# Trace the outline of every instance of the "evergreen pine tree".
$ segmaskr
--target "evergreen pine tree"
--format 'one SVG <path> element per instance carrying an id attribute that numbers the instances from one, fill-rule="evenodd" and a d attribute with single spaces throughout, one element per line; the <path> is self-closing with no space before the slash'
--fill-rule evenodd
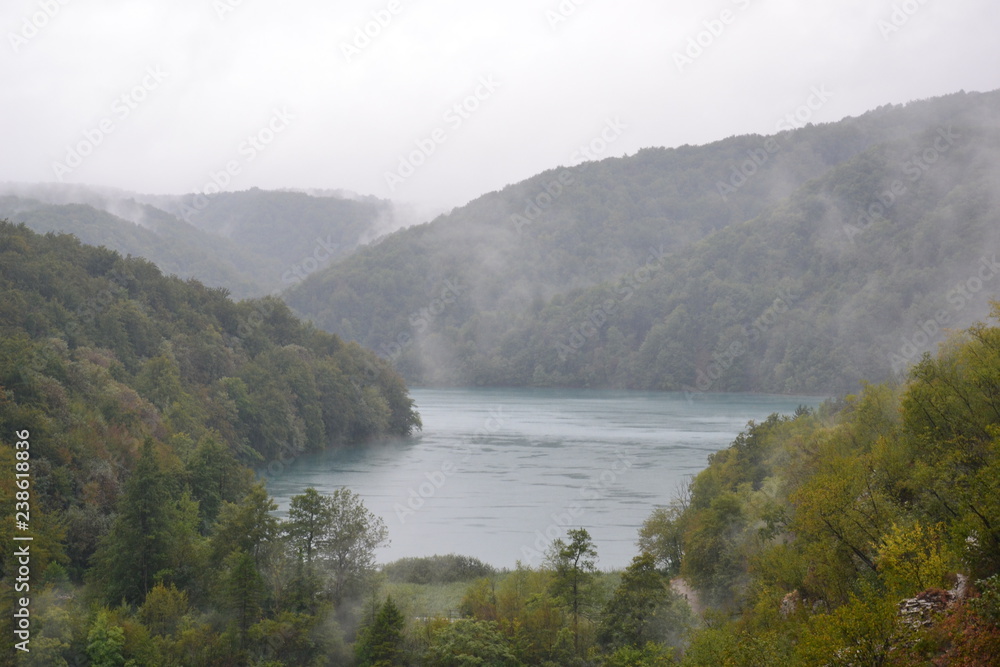
<path id="1" fill-rule="evenodd" d="M 404 617 L 390 596 L 381 606 L 372 624 L 362 630 L 355 648 L 356 656 L 360 667 L 394 667 L 406 664 L 403 632 L 405 625 Z"/>

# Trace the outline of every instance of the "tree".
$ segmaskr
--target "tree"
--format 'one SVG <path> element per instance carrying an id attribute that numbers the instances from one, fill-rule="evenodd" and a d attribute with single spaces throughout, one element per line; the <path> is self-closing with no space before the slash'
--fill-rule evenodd
<path id="1" fill-rule="evenodd" d="M 461 620 L 443 627 L 435 633 L 425 656 L 424 664 L 430 667 L 517 667 L 521 664 L 515 657 L 507 640 L 497 627 L 496 622 Z"/>
<path id="2" fill-rule="evenodd" d="M 344 652 L 339 628 L 331 617 L 284 611 L 273 618 L 265 618 L 250 628 L 249 636 L 257 649 L 257 665 L 332 665 L 351 664 L 348 654 Z"/>
<path id="3" fill-rule="evenodd" d="M 323 543 L 321 553 L 332 576 L 332 598 L 335 603 L 342 601 L 346 595 L 355 593 L 361 584 L 374 568 L 376 549 L 389 545 L 388 531 L 383 520 L 372 513 L 365 507 L 361 498 L 344 487 L 335 491 L 331 498 L 333 530 L 328 540 Z"/>
<path id="4" fill-rule="evenodd" d="M 200 514 L 204 526 L 209 526 L 214 522 L 224 501 L 237 502 L 248 492 L 251 485 L 252 472 L 240 464 L 227 445 L 211 434 L 201 440 L 187 462 L 191 489 L 194 497 L 199 503 Z"/>
<path id="5" fill-rule="evenodd" d="M 372 624 L 364 628 L 360 633 L 355 649 L 356 656 L 360 667 L 393 667 L 407 663 L 403 646 L 404 636 L 405 618 L 390 596 L 380 607 Z"/>
<path id="6" fill-rule="evenodd" d="M 139 620 L 155 635 L 169 636 L 175 632 L 188 610 L 189 605 L 187 592 L 178 590 L 174 585 L 167 587 L 158 583 L 147 596 L 137 615 Z"/>
<path id="7" fill-rule="evenodd" d="M 831 613 L 814 616 L 810 621 L 810 626 L 797 650 L 797 655 L 802 664 L 838 664 L 887 665 L 908 631 L 900 621 L 895 600 L 887 598 L 870 589 L 863 589 L 861 597 L 852 596 L 850 602 L 839 607 Z"/>
<path id="8" fill-rule="evenodd" d="M 668 667 L 676 664 L 672 659 L 672 650 L 651 642 L 640 648 L 625 646 L 621 647 L 612 654 L 606 657 L 603 663 L 603 667 Z"/>
<path id="9" fill-rule="evenodd" d="M 572 617 L 574 644 L 574 651 L 578 656 L 580 651 L 579 633 L 579 619 L 582 612 L 590 606 L 593 596 L 593 583 L 597 553 L 589 534 L 585 529 L 570 529 L 567 533 L 569 544 L 560 539 L 555 540 L 551 546 L 548 558 L 555 571 L 555 577 L 552 584 L 553 595 L 562 599 L 569 608 Z"/>
<path id="10" fill-rule="evenodd" d="M 711 595 L 718 601 L 731 599 L 738 580 L 743 570 L 742 556 L 739 550 L 739 536 L 745 521 L 741 500 L 736 494 L 726 491 L 713 496 L 706 507 L 695 511 L 687 524 L 693 527 L 685 533 L 685 547 L 682 571 L 685 577 L 694 587 Z M 708 471 L 703 471 L 698 480 Z"/>
<path id="11" fill-rule="evenodd" d="M 68 582 L 63 581 L 58 584 L 43 584 L 38 591 L 33 585 L 31 599 L 31 616 L 32 632 L 29 646 L 30 651 L 19 655 L 16 664 L 20 667 L 70 667 L 65 657 L 78 654 L 79 645 L 74 646 L 74 630 L 81 632 L 86 629 L 84 607 L 79 600 L 67 599 Z M 51 573 L 59 565 L 51 565 L 43 577 L 48 580 Z M 9 608 L 13 608 L 13 602 L 4 597 L 4 604 Z"/>
<path id="12" fill-rule="evenodd" d="M 315 488 L 309 487 L 302 494 L 291 498 L 287 521 L 284 526 L 285 531 L 293 550 L 301 556 L 307 565 L 311 565 L 317 548 L 327 540 L 333 528 L 333 513 L 331 499 L 320 495 Z"/>
<path id="13" fill-rule="evenodd" d="M 223 501 L 212 539 L 214 552 L 216 562 L 220 562 L 230 553 L 236 550 L 241 550 L 251 556 L 259 567 L 263 564 L 267 550 L 279 535 L 279 522 L 271 513 L 278 507 L 267 493 L 263 483 L 259 483 L 254 485 L 238 504 Z"/>
<path id="14" fill-rule="evenodd" d="M 145 362 L 137 375 L 135 385 L 140 394 L 158 408 L 162 413 L 167 414 L 173 404 L 185 400 L 185 394 L 179 370 L 170 345 L 166 345 L 164 353 Z"/>
<path id="15" fill-rule="evenodd" d="M 330 496 L 325 497 L 310 488 L 303 494 L 292 499 L 294 514 L 290 511 L 289 520 L 285 522 L 285 531 L 294 546 L 305 559 L 330 576 L 330 595 L 335 605 L 358 591 L 361 584 L 374 567 L 376 549 L 388 545 L 388 533 L 383 520 L 370 512 L 364 505 L 361 497 L 346 488 L 338 489 Z"/>
<path id="16" fill-rule="evenodd" d="M 683 507 L 676 503 L 669 506 L 656 508 L 653 512 L 644 522 L 640 530 L 638 545 L 641 552 L 654 555 L 657 562 L 667 575 L 675 575 L 679 573 L 683 555 L 683 530 L 682 519 L 684 511 Z"/>
<path id="17" fill-rule="evenodd" d="M 109 605 L 125 600 L 130 603 L 141 603 L 153 585 L 155 575 L 162 570 L 168 569 L 171 563 L 176 519 L 176 486 L 160 467 L 152 440 L 146 439 L 136 467 L 126 484 L 118 505 L 118 515 L 109 533 L 103 537 L 94 558 L 94 578 Z"/>
<path id="18" fill-rule="evenodd" d="M 261 604 L 265 589 L 263 580 L 252 556 L 240 550 L 231 553 L 226 559 L 225 594 L 234 615 L 241 649 L 245 651 L 247 634 L 251 626 L 260 619 L 262 609 Z"/>
<path id="19" fill-rule="evenodd" d="M 920 523 L 905 528 L 894 523 L 889 533 L 883 536 L 883 543 L 878 552 L 876 564 L 888 589 L 896 595 L 905 596 L 933 587 L 939 587 L 944 584 L 946 575 L 951 569 L 944 547 L 941 525 L 924 527 Z"/>
<path id="20" fill-rule="evenodd" d="M 606 651 L 612 652 L 622 647 L 642 648 L 647 642 L 661 639 L 654 630 L 658 612 L 670 596 L 665 580 L 656 569 L 654 556 L 647 552 L 635 557 L 622 576 L 622 580 L 603 610 L 597 636 L 598 641 Z"/>
<path id="21" fill-rule="evenodd" d="M 100 610 L 89 630 L 87 637 L 87 655 L 94 667 L 118 667 L 125 664 L 125 659 L 123 655 L 123 648 L 125 644 L 125 637 L 123 628 L 112 623 L 107 610 Z"/>

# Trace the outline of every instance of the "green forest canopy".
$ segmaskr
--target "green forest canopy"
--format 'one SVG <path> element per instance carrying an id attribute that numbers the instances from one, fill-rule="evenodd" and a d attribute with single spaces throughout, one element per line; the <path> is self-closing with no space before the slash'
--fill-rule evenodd
<path id="1" fill-rule="evenodd" d="M 111 664 L 218 665 L 384 664 L 447 665 L 483 659 L 506 665 L 811 665 L 845 661 L 868 664 L 986 664 L 1000 649 L 1000 327 L 982 324 L 952 338 L 935 357 L 922 357 L 902 384 L 874 385 L 819 410 L 753 423 L 692 482 L 689 493 L 662 502 L 638 535 L 641 552 L 620 576 L 594 573 L 592 545 L 584 527 L 553 543 L 545 567 L 501 573 L 461 557 L 402 562 L 386 571 L 393 578 L 450 585 L 464 577 L 486 576 L 468 586 L 461 607 L 466 620 L 414 619 L 373 578 L 372 553 L 388 536 L 384 526 L 349 489 L 327 497 L 309 489 L 295 498 L 286 522 L 273 517 L 274 503 L 243 463 L 267 461 L 285 446 L 304 448 L 410 431 L 420 425 L 398 376 L 370 353 L 300 323 L 275 300 L 233 303 L 221 291 L 163 276 L 150 263 L 82 245 L 70 236 L 41 235 L 0 222 L 0 422 L 4 433 L 31 432 L 33 653 L 24 664 Z M 3 563 L 0 594 L 13 609 L 10 563 L 13 523 L 0 527 Z M 698 592 L 709 612 L 696 619 L 668 581 L 678 574 Z M 13 506 L 15 487 L 9 474 L 0 481 L 0 502 Z M 16 449 L 5 443 L 0 466 L 13 470 Z M 937 614 L 899 613 L 902 608 L 931 604 Z"/>
<path id="2" fill-rule="evenodd" d="M 856 118 L 766 136 L 735 136 L 706 146 L 644 149 L 631 156 L 554 169 L 482 197 L 430 223 L 402 230 L 309 277 L 283 295 L 292 307 L 324 329 L 363 344 L 390 358 L 410 382 L 454 385 L 618 387 L 659 390 L 825 393 L 855 391 L 862 380 L 877 381 L 897 375 L 943 338 L 943 328 L 962 329 L 984 316 L 1000 282 L 995 250 L 1000 244 L 1000 210 L 995 193 L 1000 177 L 1000 92 L 955 95 L 877 109 Z"/>

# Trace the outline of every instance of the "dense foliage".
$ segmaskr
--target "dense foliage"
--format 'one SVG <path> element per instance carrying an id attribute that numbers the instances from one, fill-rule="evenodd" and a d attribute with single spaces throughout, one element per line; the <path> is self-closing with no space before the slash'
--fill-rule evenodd
<path id="1" fill-rule="evenodd" d="M 595 548 L 585 527 L 551 543 L 544 567 L 498 573 L 477 560 L 457 556 L 405 559 L 375 572 L 375 552 L 389 540 L 386 527 L 349 488 L 325 496 L 310 488 L 293 498 L 285 520 L 274 517 L 275 504 L 245 464 L 333 443 L 408 432 L 419 424 L 400 379 L 375 355 L 304 325 L 276 300 L 233 303 L 221 291 L 163 276 L 148 262 L 4 223 L 0 227 L 0 430 L 31 442 L 31 650 L 17 664 L 174 665 L 631 665 L 983 665 L 1000 653 L 1000 327 L 980 324 L 952 337 L 935 358 L 926 354 L 899 384 L 867 385 L 860 394 L 751 425 L 677 497 L 652 513 L 639 535 L 640 554 L 620 573 L 598 573 Z M 410 595 L 419 586 L 450 587 L 463 586 L 458 618 L 420 614 Z M 14 609 L 14 523 L 0 526 L 0 598 Z M 0 501 L 12 508 L 18 490 L 10 474 L 0 481 Z M 19 450 L 5 441 L 0 466 L 13 471 Z M 7 615 L 3 630 L 11 637 L 15 619 Z"/>
<path id="2" fill-rule="evenodd" d="M 586 529 L 573 529 L 552 544 L 545 567 L 493 574 L 468 586 L 461 608 L 467 619 L 450 625 L 410 623 L 406 664 L 463 664 L 726 667 L 865 665 L 916 667 L 993 665 L 1000 654 L 1000 327 L 978 324 L 949 341 L 936 357 L 924 356 L 901 384 L 867 385 L 862 393 L 825 404 L 816 413 L 801 407 L 794 416 L 773 415 L 748 427 L 729 448 L 711 455 L 708 467 L 647 520 L 639 535 L 640 552 L 621 574 L 593 572 L 594 549 Z"/>
<path id="3" fill-rule="evenodd" d="M 356 254 L 290 294 L 326 326 L 379 347 L 386 359 L 300 321 L 276 297 L 234 303 L 225 290 L 164 275 L 156 264 L 0 221 L 0 469 L 31 465 L 30 494 L 8 472 L 0 480 L 0 502 L 9 509 L 30 495 L 30 591 L 18 588 L 17 523 L 0 524 L 0 600 L 6 609 L 31 592 L 31 652 L 17 656 L 9 642 L 0 662 L 29 665 L 632 665 L 986 665 L 1000 656 L 1000 327 L 980 324 L 952 336 L 935 357 L 918 353 L 975 315 L 995 292 L 997 224 L 998 95 L 954 96 L 770 137 L 737 137 L 701 149 L 647 150 L 633 157 L 544 174 Z M 499 572 L 477 560 L 454 555 L 405 559 L 376 572 L 375 553 L 390 539 L 384 523 L 348 488 L 325 496 L 310 488 L 292 499 L 285 520 L 251 469 L 276 470 L 303 452 L 413 432 L 420 420 L 391 361 L 416 378 L 480 383 L 617 385 L 689 391 L 752 389 L 830 392 L 864 377 L 900 376 L 821 407 L 752 424 L 674 499 L 653 511 L 637 538 L 640 552 L 622 573 L 601 573 L 590 534 L 580 526 L 552 544 L 543 568 Z M 46 229 L 72 222 L 80 234 L 124 238 L 142 252 L 168 236 L 178 242 L 159 259 L 241 281 L 227 266 L 206 267 L 208 247 L 239 254 L 217 238 L 228 233 L 254 252 L 269 251 L 285 210 L 322 227 L 331 208 L 300 194 L 251 192 L 217 197 L 204 207 L 192 197 L 130 203 L 129 215 L 160 219 L 149 232 L 87 204 L 65 206 L 11 197 L 1 202 Z M 418 591 L 460 587 L 455 614 L 425 613 L 412 599 Z M 728 179 L 727 170 L 763 145 L 766 156 L 742 184 Z M 343 218 L 362 237 L 379 202 L 363 201 Z M 212 241 L 167 215 L 191 210 Z M 316 239 L 300 239 L 281 252 L 314 253 Z M 0 623 L 8 639 L 19 621 L 8 614 Z M 269 267 L 298 255 L 271 254 Z"/>
<path id="4" fill-rule="evenodd" d="M 473 658 L 506 649 L 508 657 L 494 664 L 560 666 L 583 665 L 624 666 L 668 665 L 683 646 L 683 640 L 696 621 L 684 599 L 670 587 L 668 577 L 656 567 L 653 555 L 641 554 L 621 573 L 599 573 L 595 567 L 596 551 L 586 529 L 569 529 L 566 538 L 553 541 L 544 566 L 538 569 L 522 568 L 476 581 L 467 589 L 461 609 L 483 632 L 489 627 L 491 640 L 481 642 L 479 649 L 466 646 L 462 649 L 469 657 L 467 662 L 436 663 L 433 659 L 420 664 L 474 664 Z M 437 644 L 448 639 L 432 632 L 429 653 L 433 655 Z"/>
<path id="5" fill-rule="evenodd" d="M 233 303 L 222 290 L 163 276 L 150 262 L 83 245 L 70 235 L 37 235 L 23 226 L 0 222 L 0 427 L 4 468 L 15 470 L 15 439 L 30 442 L 31 595 L 36 644 L 28 664 L 63 665 L 58 656 L 79 661 L 85 653 L 97 664 L 120 664 L 112 656 L 122 652 L 143 664 L 219 664 L 209 654 L 297 651 L 288 642 L 316 643 L 309 624 L 337 623 L 329 610 L 358 595 L 372 564 L 372 551 L 387 539 L 379 523 L 348 490 L 316 503 L 316 558 L 300 556 L 300 516 L 280 524 L 270 513 L 276 509 L 248 466 L 274 470 L 307 451 L 409 433 L 420 424 L 401 378 L 374 354 L 300 322 L 276 298 Z M 13 520 L 0 527 L 0 592 L 7 606 L 13 596 Z M 17 490 L 11 473 L 0 484 L 3 503 L 13 509 Z M 301 640 L 286 636 L 285 625 L 302 633 Z M 163 643 L 149 632 L 166 627 Z M 107 605 L 92 614 L 90 604 Z M 323 635 L 340 641 L 338 631 Z"/>
<path id="6" fill-rule="evenodd" d="M 417 558 L 413 557 L 400 559 L 383 567 L 382 571 L 391 582 L 418 584 L 444 584 L 490 576 L 496 573 L 494 567 L 472 557 L 451 554 Z"/>
<path id="7" fill-rule="evenodd" d="M 835 664 L 908 665 L 986 665 L 1000 653 L 1000 406 L 1000 327 L 977 325 L 949 343 L 936 358 L 924 356 L 903 385 L 868 385 L 861 394 L 796 418 L 775 416 L 749 427 L 728 449 L 711 456 L 709 467 L 693 480 L 689 492 L 653 514 L 644 526 L 640 542 L 664 571 L 677 572 L 718 610 L 688 639 L 683 665 L 802 665 Z"/>
<path id="8" fill-rule="evenodd" d="M 943 327 L 962 328 L 983 317 L 1000 278 L 994 253 L 1000 232 L 995 186 L 1000 179 L 1000 93 L 956 95 L 877 110 L 841 122 L 786 131 L 772 137 L 737 136 L 705 146 L 642 150 L 633 156 L 553 170 L 481 198 L 426 225 L 403 230 L 317 274 L 285 293 L 289 305 L 327 330 L 364 344 L 391 359 L 410 381 L 459 385 L 613 386 L 663 390 L 829 393 L 855 390 L 860 380 L 879 381 L 903 370 L 940 339 Z"/>

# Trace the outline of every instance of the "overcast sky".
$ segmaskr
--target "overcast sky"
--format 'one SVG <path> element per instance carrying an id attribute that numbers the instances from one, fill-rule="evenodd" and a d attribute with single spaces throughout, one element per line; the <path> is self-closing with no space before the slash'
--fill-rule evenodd
<path id="1" fill-rule="evenodd" d="M 1000 88 L 1000 4 L 993 0 L 655 0 L 506 0 L 499 2 L 444 0 L 142 0 L 5 0 L 0 14 L 4 36 L 0 72 L 4 137 L 0 158 L 0 181 L 56 181 L 112 186 L 152 193 L 212 192 L 213 180 L 230 191 L 259 187 L 341 188 L 402 201 L 449 208 L 547 169 L 582 161 L 581 146 L 590 146 L 594 157 L 629 155 L 644 147 L 707 143 L 736 134 L 771 133 L 789 113 L 814 122 L 834 121 L 878 106 L 964 91 Z"/>

